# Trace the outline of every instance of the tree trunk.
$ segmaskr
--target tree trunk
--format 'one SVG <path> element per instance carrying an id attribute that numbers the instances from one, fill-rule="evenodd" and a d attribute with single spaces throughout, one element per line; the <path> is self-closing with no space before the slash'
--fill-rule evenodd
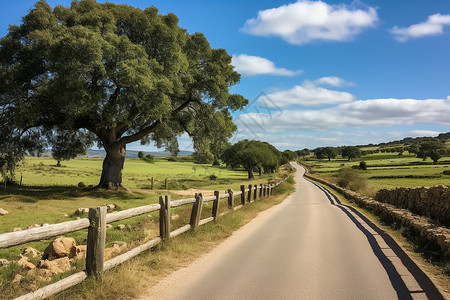
<path id="1" fill-rule="evenodd" d="M 249 167 L 248 170 L 248 179 L 254 179 L 253 168 L 254 167 Z"/>
<path id="2" fill-rule="evenodd" d="M 126 150 L 126 145 L 121 147 L 112 147 L 106 150 L 107 154 L 103 162 L 103 165 L 101 177 L 98 187 L 102 188 L 113 189 L 126 189 L 122 184 L 122 171 L 124 167 L 125 156 Z"/>
<path id="3" fill-rule="evenodd" d="M 259 176 L 263 175 L 262 174 L 262 167 L 258 167 Z"/>
<path id="4" fill-rule="evenodd" d="M 60 160 L 57 160 L 57 165 L 55 166 L 60 167 L 61 165 Z"/>

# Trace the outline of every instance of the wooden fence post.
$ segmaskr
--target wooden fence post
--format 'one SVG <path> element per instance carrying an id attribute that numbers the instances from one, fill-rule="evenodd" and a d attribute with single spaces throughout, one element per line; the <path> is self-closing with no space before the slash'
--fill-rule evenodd
<path id="1" fill-rule="evenodd" d="M 252 185 L 250 185 L 252 184 L 248 185 L 248 195 L 247 202 L 250 203 L 252 199 Z"/>
<path id="2" fill-rule="evenodd" d="M 23 178 L 21 174 L 20 181 L 20 187 L 22 184 L 22 178 Z"/>
<path id="3" fill-rule="evenodd" d="M 245 192 L 246 194 L 245 189 L 245 185 L 241 185 L 241 204 L 244 205 L 245 205 Z"/>
<path id="4" fill-rule="evenodd" d="M 255 202 L 256 199 L 257 197 L 257 185 L 254 185 L 254 192 L 253 196 L 255 197 L 253 197 Z"/>
<path id="5" fill-rule="evenodd" d="M 151 185 L 150 189 L 153 190 L 154 186 L 154 178 L 152 175 L 151 180 Z"/>
<path id="6" fill-rule="evenodd" d="M 104 257 L 106 234 L 106 224 L 107 206 L 92 208 L 89 209 L 89 214 L 90 226 L 88 229 L 87 243 L 86 262 L 86 269 L 88 276 L 94 275 L 97 280 L 101 281 L 103 273 Z"/>
<path id="7" fill-rule="evenodd" d="M 233 191 L 232 189 L 228 189 L 228 195 L 229 193 L 228 200 L 228 207 L 229 209 L 233 209 L 234 207 L 234 198 Z"/>
<path id="8" fill-rule="evenodd" d="M 160 232 L 160 236 L 162 240 L 168 240 L 170 236 L 170 206 L 171 200 L 170 202 L 171 197 L 170 195 L 166 195 L 164 196 L 160 196 L 159 198 L 159 202 L 161 207 L 159 211 Z"/>
<path id="9" fill-rule="evenodd" d="M 269 184 L 266 184 L 266 196 L 269 197 L 270 195 L 270 193 Z"/>
<path id="10" fill-rule="evenodd" d="M 193 204 L 190 222 L 192 229 L 196 229 L 198 227 L 201 215 L 203 203 L 203 197 L 202 193 L 196 193 L 195 196 L 196 200 Z"/>
<path id="11" fill-rule="evenodd" d="M 259 198 L 261 199 L 263 195 L 263 184 L 260 184 Z"/>
<path id="12" fill-rule="evenodd" d="M 218 216 L 219 207 L 220 193 L 219 191 L 214 191 L 214 195 L 216 198 L 213 203 L 212 213 L 212 217 L 216 220 Z"/>
<path id="13" fill-rule="evenodd" d="M 165 188 L 167 191 L 168 187 L 168 182 L 166 177 L 165 179 Z"/>

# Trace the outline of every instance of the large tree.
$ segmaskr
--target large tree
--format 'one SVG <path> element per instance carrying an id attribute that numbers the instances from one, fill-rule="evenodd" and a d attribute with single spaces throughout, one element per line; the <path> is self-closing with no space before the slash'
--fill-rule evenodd
<path id="1" fill-rule="evenodd" d="M 443 142 L 439 141 L 429 141 L 425 142 L 421 142 L 419 150 L 417 154 L 417 157 L 422 158 L 424 161 L 428 156 L 432 159 L 434 163 L 437 163 L 439 159 L 447 153 L 445 144 Z"/>
<path id="2" fill-rule="evenodd" d="M 93 0 L 72 1 L 70 7 L 57 6 L 53 9 L 42 0 L 24 17 L 20 26 L 10 26 L 8 35 L 0 40 L 0 91 L 1 109 L 12 114 L 15 119 L 14 128 L 26 132 L 44 131 L 48 133 L 60 129 L 72 131 L 87 130 L 94 134 L 98 143 L 106 152 L 99 187 L 121 187 L 126 145 L 139 140 L 144 144 L 152 142 L 161 147 L 166 147 L 175 152 L 178 148 L 177 137 L 186 132 L 192 137 L 195 150 L 208 153 L 210 146 L 227 140 L 236 128 L 230 115 L 230 111 L 242 108 L 248 101 L 240 95 L 230 94 L 229 88 L 239 82 L 241 76 L 232 68 L 230 55 L 223 49 L 213 49 L 201 33 L 190 34 L 178 25 L 178 19 L 174 14 L 160 15 L 154 6 L 143 10 L 124 5 L 109 3 L 98 4 Z"/>
<path id="3" fill-rule="evenodd" d="M 51 135 L 48 140 L 52 147 L 52 156 L 57 162 L 57 166 L 60 167 L 62 160 L 69 160 L 74 158 L 80 155 L 85 155 L 87 151 L 93 144 L 94 136 L 88 132 L 78 131 L 71 132 L 66 130 L 61 130 Z"/>
<path id="4" fill-rule="evenodd" d="M 222 155 L 222 159 L 225 163 L 233 168 L 236 168 L 242 166 L 248 173 L 248 179 L 254 179 L 254 170 L 258 169 L 261 175 L 262 169 L 266 172 L 271 172 L 279 166 L 282 159 L 282 154 L 273 146 L 265 142 L 257 141 L 242 140 L 226 149 Z"/>
<path id="5" fill-rule="evenodd" d="M 342 149 L 342 156 L 348 158 L 348 161 L 350 161 L 355 158 L 361 157 L 362 154 L 360 149 L 354 146 L 347 146 L 343 148 Z"/>

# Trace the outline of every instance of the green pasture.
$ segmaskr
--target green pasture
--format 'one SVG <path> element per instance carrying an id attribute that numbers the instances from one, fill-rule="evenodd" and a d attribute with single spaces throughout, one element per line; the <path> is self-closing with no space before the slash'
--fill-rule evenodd
<path id="1" fill-rule="evenodd" d="M 445 185 L 450 185 L 450 175 L 443 175 L 443 171 L 450 170 L 450 157 L 445 157 L 439 160 L 437 164 L 433 164 L 432 160 L 428 159 L 424 161 L 414 156 L 408 156 L 404 151 L 404 155 L 400 156 L 396 153 L 392 154 L 386 153 L 376 153 L 364 156 L 354 161 L 350 161 L 341 158 L 333 159 L 330 161 L 309 159 L 306 163 L 312 168 L 312 172 L 324 177 L 335 178 L 340 168 L 350 168 L 354 166 L 359 166 L 360 162 L 363 161 L 367 162 L 368 170 L 359 172 L 368 179 L 369 183 L 376 189 L 387 188 L 424 186 Z"/>

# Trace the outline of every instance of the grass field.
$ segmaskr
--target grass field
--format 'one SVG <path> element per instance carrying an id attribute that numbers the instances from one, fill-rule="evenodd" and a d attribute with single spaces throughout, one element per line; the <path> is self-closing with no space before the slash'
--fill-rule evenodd
<path id="1" fill-rule="evenodd" d="M 335 179 L 339 170 L 343 168 L 351 168 L 359 165 L 362 160 L 367 163 L 368 169 L 359 173 L 367 178 L 370 185 L 377 190 L 383 188 L 408 187 L 423 186 L 446 185 L 450 185 L 450 175 L 444 175 L 442 171 L 450 170 L 450 157 L 441 158 L 436 165 L 430 159 L 424 160 L 408 155 L 398 156 L 398 154 L 374 153 L 350 162 L 345 159 L 339 158 L 330 161 L 326 160 L 309 159 L 302 162 L 310 166 L 312 171 L 318 175 L 330 178 Z"/>

